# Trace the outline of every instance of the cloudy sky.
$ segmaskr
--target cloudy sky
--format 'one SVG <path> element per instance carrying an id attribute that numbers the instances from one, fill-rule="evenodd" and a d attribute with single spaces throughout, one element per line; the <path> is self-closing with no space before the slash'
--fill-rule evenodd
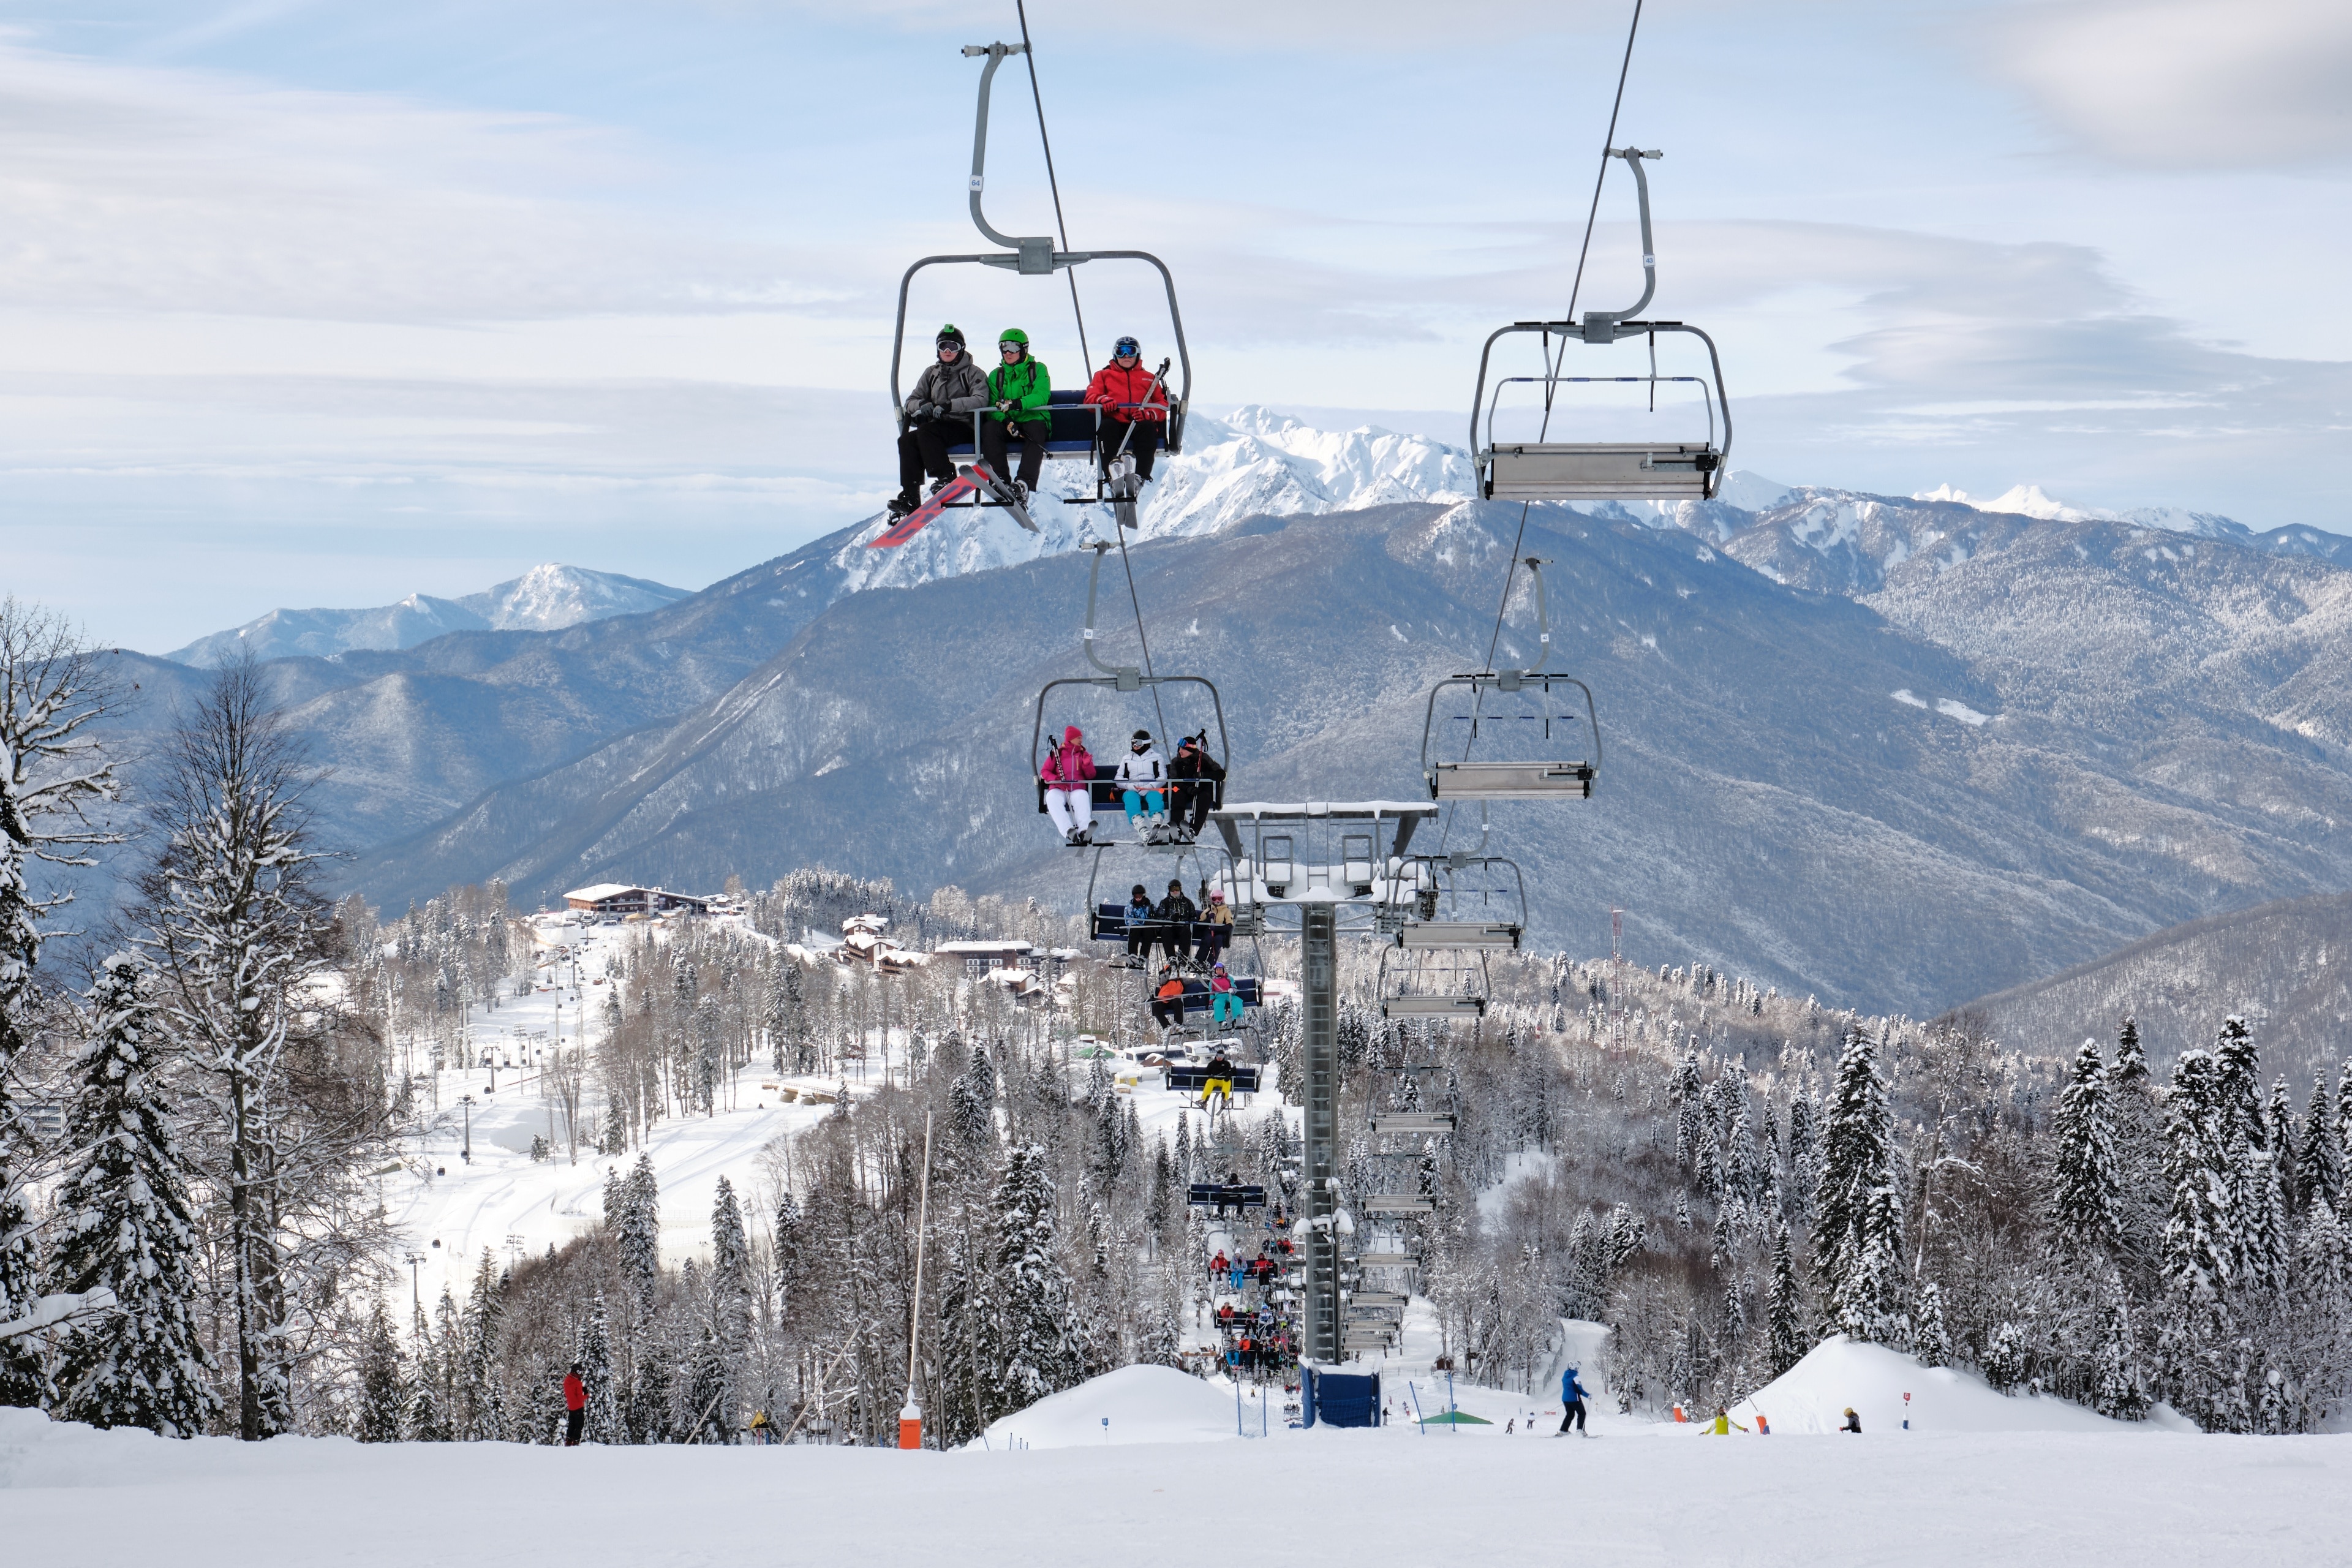
<path id="1" fill-rule="evenodd" d="M 67 608 L 102 640 L 157 650 L 281 605 L 358 605 L 472 590 L 551 559 L 698 586 L 872 510 L 894 481 L 885 392 L 898 276 L 917 255 L 975 247 L 964 208 L 976 65 L 957 46 L 1019 35 L 1012 4 L 876 0 L 854 6 L 769 0 L 0 0 L 0 587 Z M 1652 0 L 1635 52 L 1619 139 L 1654 149 L 1659 290 L 1650 314 L 1703 323 L 1722 345 L 1742 467 L 1781 479 L 1906 493 L 1944 483 L 1990 494 L 2024 480 L 2087 506 L 2166 504 L 2351 531 L 2352 321 L 2343 259 L 2352 248 L 2352 6 L 2336 0 Z M 1170 8 L 1032 0 L 1039 75 L 1073 243 L 1157 251 L 1176 272 L 1202 404 L 1255 403 L 1464 439 L 1479 344 L 1496 324 L 1564 311 L 1630 7 L 1570 0 L 1195 0 Z M 919 350 L 942 318 L 983 337 L 1023 324 L 1064 380 L 1080 369 L 1066 285 L 971 270 L 919 279 L 910 314 Z M 1025 71 L 1002 72 L 987 202 L 998 227 L 1037 234 L 1052 224 Z M 1105 262 L 1079 273 L 1095 355 L 1118 330 L 1168 343 L 1154 291 Z M 1623 169 L 1607 188 L 1583 306 L 1631 304 L 1640 276 Z"/>

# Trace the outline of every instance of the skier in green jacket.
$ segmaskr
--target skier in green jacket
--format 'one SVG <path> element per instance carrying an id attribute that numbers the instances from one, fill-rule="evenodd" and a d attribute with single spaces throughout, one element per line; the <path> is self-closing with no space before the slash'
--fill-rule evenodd
<path id="1" fill-rule="evenodd" d="M 1050 382 L 1047 367 L 1030 353 L 1027 333 L 1015 327 L 1000 334 L 1000 363 L 988 376 L 992 405 L 983 417 L 981 431 L 982 451 L 992 471 L 1001 479 L 1007 477 L 1009 437 L 1021 440 L 1023 448 L 1019 472 L 1012 480 L 1024 508 L 1039 479 L 1050 426 Z"/>

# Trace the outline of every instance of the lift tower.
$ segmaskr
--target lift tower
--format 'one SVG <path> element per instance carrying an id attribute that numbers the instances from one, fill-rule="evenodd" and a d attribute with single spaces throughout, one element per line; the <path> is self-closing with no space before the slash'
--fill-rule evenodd
<path id="1" fill-rule="evenodd" d="M 1340 1194 L 1337 1174 L 1338 1046 L 1336 1007 L 1338 942 L 1341 934 L 1393 935 L 1435 890 L 1427 863 L 1408 854 L 1414 830 L 1441 809 L 1430 802 L 1229 803 L 1212 816 L 1233 861 L 1215 881 L 1242 921 L 1282 931 L 1295 922 L 1302 951 L 1300 1100 L 1304 1108 L 1303 1192 L 1299 1219 L 1305 1234 L 1305 1306 L 1301 1354 L 1307 1361 L 1333 1363 L 1342 1354 L 1339 1252 Z"/>

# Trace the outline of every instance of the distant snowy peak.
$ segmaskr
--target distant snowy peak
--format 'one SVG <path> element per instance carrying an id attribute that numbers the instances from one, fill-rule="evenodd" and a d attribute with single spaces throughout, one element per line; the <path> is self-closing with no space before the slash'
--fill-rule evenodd
<path id="1" fill-rule="evenodd" d="M 555 630 L 606 617 L 648 611 L 689 596 L 688 591 L 642 579 L 550 563 L 482 592 L 450 600 L 415 594 L 394 605 L 365 609 L 278 609 L 236 628 L 210 635 L 163 657 L 184 664 L 212 668 L 248 649 L 257 658 L 330 657 L 351 650 L 404 650 L 455 631 Z"/>
<path id="2" fill-rule="evenodd" d="M 2038 484 L 2019 484 L 1995 498 L 1979 499 L 1946 483 L 1932 490 L 1915 492 L 1912 500 L 1929 502 L 1945 501 L 1966 505 L 1980 512 L 2021 515 L 2043 521 L 2126 521 L 2192 536 L 2243 542 L 2257 537 L 2246 526 L 2227 517 L 2171 507 L 2150 507 L 2121 511 L 2075 506 L 2050 497 Z"/>

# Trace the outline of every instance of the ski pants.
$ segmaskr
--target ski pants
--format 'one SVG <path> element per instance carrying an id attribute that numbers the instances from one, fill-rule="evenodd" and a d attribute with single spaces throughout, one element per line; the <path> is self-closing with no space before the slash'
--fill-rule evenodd
<path id="1" fill-rule="evenodd" d="M 1126 453 L 1134 458 L 1138 478 L 1148 480 L 1151 478 L 1154 457 L 1161 443 L 1162 421 L 1139 419 L 1130 425 L 1111 417 L 1105 417 L 1098 437 L 1100 463 L 1107 478 L 1123 440 L 1126 444 Z"/>
<path id="2" fill-rule="evenodd" d="M 584 1410 L 573 1409 L 567 1412 L 565 1446 L 578 1446 L 582 1436 L 584 1422 Z"/>
<path id="3" fill-rule="evenodd" d="M 1196 837 L 1213 808 L 1215 793 L 1212 784 L 1204 781 L 1197 783 L 1178 782 L 1173 785 L 1174 805 L 1174 821 Z"/>
<path id="4" fill-rule="evenodd" d="M 1230 1022 L 1238 1025 L 1242 1019 L 1243 1008 L 1241 998 L 1236 994 L 1230 993 L 1218 993 L 1212 995 L 1212 1022 L 1220 1025 Z"/>
<path id="5" fill-rule="evenodd" d="M 1066 789 L 1048 787 L 1045 793 L 1047 812 L 1055 827 L 1066 836 L 1074 831 L 1090 827 L 1092 819 L 1091 789 L 1083 787 Z"/>
<path id="6" fill-rule="evenodd" d="M 1017 477 L 1020 483 L 1034 490 L 1039 481 L 1050 424 L 1044 421 L 1009 427 L 1023 444 L 1018 476 L 1008 476 L 1008 425 L 1004 420 L 983 419 L 981 431 L 981 447 L 990 468 L 999 478 Z"/>
<path id="7" fill-rule="evenodd" d="M 1564 1435 L 1570 1430 L 1572 1424 L 1578 1430 L 1584 1430 L 1586 1413 L 1586 1404 L 1581 1400 L 1568 1402 L 1564 1412 L 1563 1420 L 1559 1432 Z"/>
<path id="8" fill-rule="evenodd" d="M 1181 995 L 1163 1000 L 1156 998 L 1151 1005 L 1151 1011 L 1155 1020 L 1164 1027 L 1169 1026 L 1182 1026 L 1186 1012 L 1185 999 Z"/>
<path id="9" fill-rule="evenodd" d="M 1160 816 L 1164 810 L 1164 795 L 1158 790 L 1139 791 L 1130 788 L 1123 791 L 1123 805 L 1131 826 L 1141 815 Z"/>
<path id="10" fill-rule="evenodd" d="M 1203 921 L 1195 924 L 1194 952 L 1196 958 L 1204 965 L 1213 963 L 1225 946 L 1231 928 L 1221 922 Z"/>
<path id="11" fill-rule="evenodd" d="M 919 496 L 926 473 L 934 479 L 952 479 L 956 472 L 949 455 L 949 445 L 958 435 L 959 425 L 952 421 L 928 418 L 916 420 L 911 427 L 898 438 L 901 491 L 904 496 Z"/>

